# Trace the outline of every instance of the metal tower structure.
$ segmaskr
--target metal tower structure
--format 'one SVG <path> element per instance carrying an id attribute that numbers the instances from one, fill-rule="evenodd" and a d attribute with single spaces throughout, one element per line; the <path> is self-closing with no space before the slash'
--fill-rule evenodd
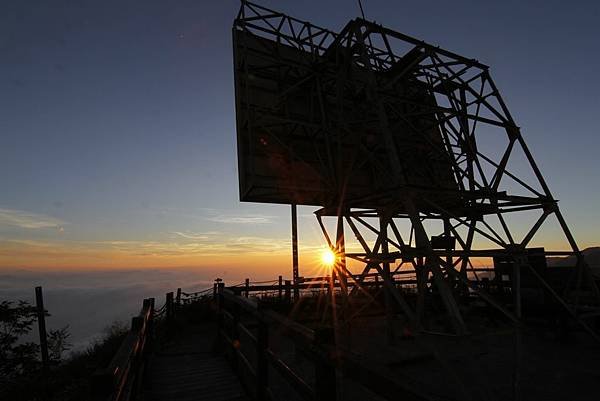
<path id="1" fill-rule="evenodd" d="M 347 303 L 375 275 L 383 280 L 388 308 L 399 309 L 416 330 L 424 326 L 430 298 L 442 305 L 455 333 L 464 334 L 469 330 L 460 307 L 461 299 L 476 294 L 516 323 L 520 321 L 527 302 L 522 289 L 563 309 L 595 336 L 594 332 L 579 315 L 581 308 L 599 304 L 600 294 L 579 249 L 542 174 L 490 74 L 488 66 L 358 17 L 337 33 L 245 1 L 233 25 L 240 192 L 242 201 L 293 204 L 319 206 L 316 216 L 328 244 L 339 256 L 332 276 L 340 283 L 342 297 Z M 546 239 L 535 237 L 551 218 L 571 249 L 552 252 L 538 245 Z M 574 255 L 577 263 L 570 270 L 548 267 L 547 257 Z M 473 265 L 482 258 L 495 265 L 492 274 L 482 283 L 473 272 Z M 361 249 L 355 252 L 346 250 L 348 232 L 354 236 Z M 348 258 L 361 266 L 360 271 L 350 272 Z M 405 285 L 397 276 L 412 277 L 415 285 Z M 327 229 L 327 220 L 334 220 L 334 229 Z"/>

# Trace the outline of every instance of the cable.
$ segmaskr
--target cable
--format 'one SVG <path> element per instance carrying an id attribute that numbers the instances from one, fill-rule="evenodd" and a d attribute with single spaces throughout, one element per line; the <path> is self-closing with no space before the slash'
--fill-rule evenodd
<path id="1" fill-rule="evenodd" d="M 364 11 L 362 4 L 362 1 L 360 0 L 358 0 L 358 3 L 361 13 L 363 19 L 366 20 L 366 19 Z"/>

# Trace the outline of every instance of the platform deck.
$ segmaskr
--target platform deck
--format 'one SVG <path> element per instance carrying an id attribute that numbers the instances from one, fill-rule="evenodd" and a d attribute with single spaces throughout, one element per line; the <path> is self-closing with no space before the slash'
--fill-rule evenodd
<path id="1" fill-rule="evenodd" d="M 238 378 L 222 354 L 213 352 L 213 346 L 216 333 L 216 327 L 214 323 L 187 325 L 178 329 L 171 338 L 159 347 L 159 351 L 151 356 L 145 382 L 146 394 L 145 399 L 151 401 L 200 401 L 204 400 L 217 401 L 244 401 L 249 400 Z"/>

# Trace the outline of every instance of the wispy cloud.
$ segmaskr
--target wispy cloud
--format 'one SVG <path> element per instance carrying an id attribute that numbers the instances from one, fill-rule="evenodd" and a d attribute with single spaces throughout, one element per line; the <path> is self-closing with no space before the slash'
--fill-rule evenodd
<path id="1" fill-rule="evenodd" d="M 213 222 L 231 224 L 267 224 L 272 222 L 274 216 L 258 215 L 232 215 L 220 214 L 220 215 L 208 217 L 205 219 Z"/>
<path id="2" fill-rule="evenodd" d="M 0 239 L 0 243 L 7 243 L 25 246 L 31 247 L 50 248 L 56 245 L 52 243 L 47 241 L 43 241 L 26 239 Z"/>
<path id="3" fill-rule="evenodd" d="M 227 224 L 268 224 L 273 222 L 275 216 L 261 214 L 241 213 L 230 212 L 230 210 L 225 209 L 203 208 L 188 209 L 166 208 L 162 208 L 158 209 L 146 209 L 145 212 L 148 211 L 155 213 L 187 218 L 192 219 L 196 219 Z"/>
<path id="4" fill-rule="evenodd" d="M 205 240 L 209 239 L 210 235 L 209 233 L 201 233 L 185 232 L 173 231 L 171 233 L 179 237 L 192 240 Z"/>
<path id="5" fill-rule="evenodd" d="M 50 216 L 13 209 L 0 208 L 0 226 L 8 226 L 29 229 L 38 229 L 53 228 L 59 230 L 60 232 L 64 231 L 64 225 L 67 223 L 62 220 Z"/>
<path id="6" fill-rule="evenodd" d="M 72 240 L 63 237 L 43 240 L 0 238 L 0 272 L 5 268 L 25 267 L 64 268 L 140 267 L 195 266 L 213 267 L 218 266 L 252 266 L 264 268 L 279 266 L 289 255 L 291 251 L 290 239 L 285 236 L 237 236 L 224 233 L 209 235 L 207 239 L 191 239 L 171 233 L 170 239 L 160 236 L 155 239 L 141 240 L 130 239 L 110 240 Z M 300 251 L 303 257 L 321 250 L 323 246 L 302 243 Z M 185 231 L 180 231 L 186 235 L 191 233 Z"/>
<path id="7" fill-rule="evenodd" d="M 270 255 L 290 252 L 290 239 L 247 236 L 230 236 L 216 235 L 211 237 L 190 240 L 186 237 L 175 237 L 169 240 L 117 240 L 95 241 L 81 241 L 63 240 L 47 241 L 12 239 L 0 239 L 0 256 L 8 256 L 18 254 L 24 255 L 51 256 L 61 255 L 70 257 L 78 255 L 83 256 L 95 254 L 113 257 L 122 256 L 190 257 L 214 257 L 271 254 Z"/>
<path id="8" fill-rule="evenodd" d="M 141 256 L 191 256 L 195 255 L 210 256 L 216 256 L 250 254 L 273 253 L 287 252 L 289 245 L 289 240 L 283 239 L 260 237 L 229 237 L 219 236 L 213 237 L 205 236 L 208 238 L 198 238 L 190 242 L 168 241 L 103 241 L 95 243 L 97 246 L 106 247 L 116 251 Z M 185 239 L 189 239 L 189 236 L 184 236 Z"/>

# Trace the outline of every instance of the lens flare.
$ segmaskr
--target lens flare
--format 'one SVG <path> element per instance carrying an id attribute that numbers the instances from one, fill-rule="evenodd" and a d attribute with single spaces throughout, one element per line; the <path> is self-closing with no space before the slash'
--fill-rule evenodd
<path id="1" fill-rule="evenodd" d="M 325 249 L 321 255 L 321 259 L 322 263 L 326 266 L 333 266 L 336 260 L 336 255 L 332 250 L 328 249 Z"/>

